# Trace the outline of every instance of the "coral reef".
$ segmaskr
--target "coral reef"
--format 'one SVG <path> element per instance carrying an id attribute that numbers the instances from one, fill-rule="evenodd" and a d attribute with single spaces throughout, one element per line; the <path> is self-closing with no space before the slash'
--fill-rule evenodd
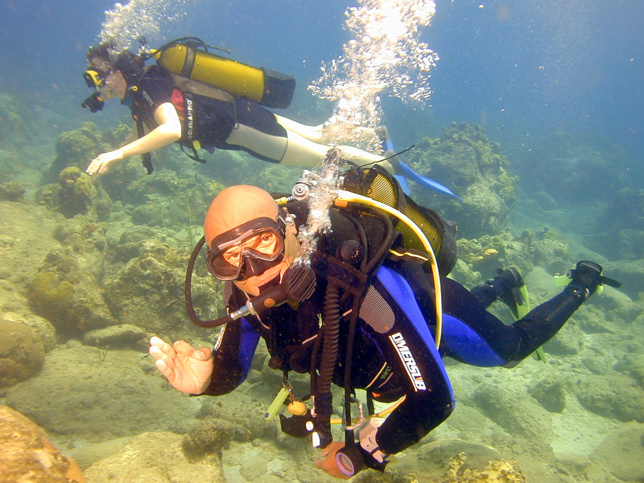
<path id="1" fill-rule="evenodd" d="M 312 462 L 317 455 L 308 441 L 289 438 L 279 432 L 279 421 L 265 422 L 262 414 L 282 384 L 282 374 L 268 368 L 267 351 L 261 343 L 246 381 L 233 393 L 219 397 L 191 398 L 172 389 L 145 352 L 152 333 L 168 340 L 185 339 L 196 347 L 212 346 L 218 331 L 193 327 L 184 315 L 183 288 L 188 253 L 201 232 L 204 210 L 224 184 L 253 183 L 275 192 L 288 192 L 302 170 L 256 161 L 243 153 L 218 151 L 205 166 L 188 161 L 176 146 L 154 153 L 156 172 L 146 177 L 137 157 L 116 167 L 97 181 L 81 171 L 92 156 L 119 146 L 131 130 L 125 124 L 108 133 L 88 124 L 59 136 L 56 159 L 34 204 L 29 182 L 26 196 L 13 171 L 24 151 L 0 152 L 0 182 L 0 211 L 0 333 L 0 380 L 8 383 L 1 391 L 2 402 L 21 410 L 52 434 L 57 446 L 80 455 L 92 481 L 223 479 L 224 470 L 229 481 L 330 481 Z M 533 307 L 558 292 L 551 275 L 567 271 L 580 256 L 602 262 L 608 275 L 625 283 L 620 292 L 609 288 L 582 306 L 554 340 L 545 345 L 547 363 L 526 359 L 518 370 L 472 368 L 446 359 L 458 403 L 453 415 L 423 440 L 395 457 L 384 474 L 366 470 L 355 479 L 362 482 L 529 481 L 639 481 L 642 463 L 635 456 L 641 449 L 641 424 L 621 422 L 642 419 L 642 348 L 644 265 L 633 258 L 642 256 L 641 193 L 636 185 L 615 186 L 593 196 L 584 177 L 556 180 L 560 184 L 533 186 L 542 177 L 531 174 L 512 157 L 512 170 L 530 181 L 529 201 L 514 204 L 518 182 L 498 144 L 489 140 L 481 126 L 453 125 L 438 139 L 425 138 L 404 160 L 418 171 L 445 184 L 466 200 L 462 204 L 414 187 L 414 199 L 459 222 L 461 238 L 458 242 L 461 257 L 453 276 L 470 288 L 493 276 L 496 267 L 518 266 L 529 288 Z M 193 299 L 202 319 L 222 316 L 222 289 L 199 260 L 193 278 Z M 619 166 L 619 152 L 605 148 L 595 159 L 613 159 L 600 172 Z M 4 364 L 9 344 L 21 363 L 35 364 L 25 370 Z M 289 376 L 298 396 L 309 393 L 308 377 Z M 609 262 L 575 242 L 576 238 L 621 260 Z M 507 217 L 513 207 L 530 209 L 518 223 L 513 212 L 511 229 Z M 577 238 L 563 235 L 583 224 L 591 228 Z M 564 159 L 565 171 L 579 169 L 583 162 Z M 493 310 L 509 322 L 509 310 L 495 303 Z M 560 193 L 570 181 L 579 182 L 569 193 Z M 568 211 L 572 199 L 579 204 L 579 212 Z M 33 149 L 38 163 L 43 164 L 42 150 Z M 556 170 L 557 164 L 546 160 L 547 169 Z M 548 171 L 543 179 L 562 176 Z"/>
<path id="2" fill-rule="evenodd" d="M 438 210 L 444 218 L 458 221 L 460 232 L 466 237 L 477 237 L 484 234 L 497 233 L 507 225 L 509 211 L 516 199 L 517 194 L 518 178 L 509 172 L 509 160 L 501 152 L 500 144 L 489 140 L 482 126 L 463 123 L 459 125 L 453 123 L 450 127 L 445 129 L 440 139 L 425 138 L 416 145 L 416 149 L 407 154 L 408 164 L 418 172 L 444 184 L 450 188 L 463 199 L 463 204 L 445 197 L 432 195 L 426 190 L 419 191 L 416 200 L 424 205 Z"/>
<path id="3" fill-rule="evenodd" d="M 477 483 L 482 481 L 500 483 L 527 483 L 527 479 L 515 461 L 497 460 L 490 461 L 484 469 L 480 470 L 462 469 L 466 462 L 466 457 L 464 453 L 460 453 L 452 458 L 449 463 L 449 468 L 446 473 L 445 483 Z"/>
<path id="4" fill-rule="evenodd" d="M 28 294 L 30 302 L 35 313 L 42 316 L 54 324 L 61 334 L 78 333 L 83 331 L 105 327 L 117 323 L 110 312 L 104 300 L 95 278 L 85 265 L 87 261 L 77 255 L 71 247 L 55 248 L 48 253 L 40 271 L 34 278 Z"/>
<path id="5" fill-rule="evenodd" d="M 535 266 L 542 266 L 552 274 L 565 273 L 570 267 L 571 254 L 568 241 L 558 233 L 547 228 L 535 233 L 526 230 L 519 235 L 515 235 L 508 229 L 503 230 L 499 233 L 494 235 L 483 235 L 477 238 L 461 238 L 457 239 L 459 258 L 470 265 L 472 269 L 490 275 L 498 266 L 513 266 L 518 268 L 523 272 L 529 272 Z"/>
<path id="6" fill-rule="evenodd" d="M 42 368 L 45 358 L 45 350 L 42 343 L 28 326 L 20 323 L 0 319 L 0 387 L 13 385 L 27 379 L 35 374 Z"/>
<path id="7" fill-rule="evenodd" d="M 566 403 L 566 395 L 564 382 L 560 380 L 554 381 L 546 379 L 546 380 L 541 381 L 532 389 L 530 393 L 547 411 L 555 413 L 561 413 L 565 409 Z"/>
<path id="8" fill-rule="evenodd" d="M 72 166 L 84 169 L 91 159 L 103 152 L 110 151 L 116 147 L 114 136 L 112 133 L 106 134 L 99 131 L 94 123 L 86 122 L 79 128 L 75 130 L 65 132 L 59 135 L 56 141 L 56 148 L 57 156 L 47 172 L 43 176 L 43 183 L 53 183 L 57 181 L 60 172 L 66 168 Z"/>
<path id="9" fill-rule="evenodd" d="M 141 178 L 131 183 L 127 190 L 126 201 L 137 207 L 132 210 L 132 220 L 135 224 L 161 227 L 168 231 L 178 232 L 183 227 L 187 244 L 192 247 L 199 238 L 195 225 L 199 225 L 204 216 L 208 206 L 216 194 L 225 187 L 221 184 L 215 181 L 200 183 L 195 179 L 183 177 L 174 172 L 165 170 L 154 176 Z"/>
<path id="10" fill-rule="evenodd" d="M 215 453 L 221 457 L 221 451 L 228 446 L 234 437 L 235 431 L 233 424 L 226 420 L 209 418 L 200 422 L 192 428 L 182 439 L 182 447 L 186 454 L 193 459 L 199 459 L 208 454 Z"/>
<path id="11" fill-rule="evenodd" d="M 117 314 L 121 322 L 138 326 L 175 339 L 191 331 L 191 326 L 186 320 L 183 289 L 186 262 L 189 256 L 188 250 L 180 250 L 156 240 L 149 240 L 142 243 L 140 256 L 132 259 L 115 276 L 108 279 L 104 287 L 105 297 L 113 313 Z M 217 315 L 217 306 L 222 302 L 221 286 L 207 279 L 204 273 L 194 277 L 195 303 L 199 306 L 210 307 L 211 312 L 204 315 Z M 195 335 L 204 329 L 192 328 Z"/>
<path id="12" fill-rule="evenodd" d="M 40 204 L 47 206 L 51 209 L 58 211 L 68 218 L 81 214 L 87 215 L 95 220 L 104 221 L 109 218 L 112 203 L 108 194 L 101 188 L 95 186 L 92 178 L 75 165 L 62 170 L 59 175 L 58 184 L 50 184 L 38 189 L 36 193 L 36 201 Z"/>
<path id="13" fill-rule="evenodd" d="M 22 201 L 24 198 L 25 188 L 21 183 L 17 182 L 6 182 L 1 184 L 0 185 L 0 200 L 17 201 Z"/>
<path id="14" fill-rule="evenodd" d="M 28 105 L 19 98 L 13 95 L 6 93 L 0 93 L 0 139 L 5 140 L 11 139 L 18 142 L 24 141 L 30 134 L 30 120 L 35 120 L 35 113 Z"/>
<path id="15" fill-rule="evenodd" d="M 636 421 L 640 423 L 644 422 L 644 390 L 631 378 L 625 375 L 589 375 L 573 379 L 568 386 L 583 406 L 590 411 L 605 417 L 614 418 L 623 422 Z"/>

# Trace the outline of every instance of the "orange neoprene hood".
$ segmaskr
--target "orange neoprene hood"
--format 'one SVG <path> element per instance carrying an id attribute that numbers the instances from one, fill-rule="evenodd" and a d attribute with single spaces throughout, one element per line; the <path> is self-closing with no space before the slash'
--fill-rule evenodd
<path id="1" fill-rule="evenodd" d="M 278 215 L 278 206 L 270 194 L 261 188 L 248 185 L 236 185 L 225 189 L 216 196 L 209 207 L 204 223 L 204 232 L 206 243 L 210 246 L 214 238 L 246 222 L 262 217 L 267 217 L 277 221 Z"/>

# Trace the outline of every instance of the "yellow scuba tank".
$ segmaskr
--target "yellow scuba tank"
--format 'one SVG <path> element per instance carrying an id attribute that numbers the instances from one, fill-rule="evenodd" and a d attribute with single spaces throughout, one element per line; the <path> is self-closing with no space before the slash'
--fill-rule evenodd
<path id="1" fill-rule="evenodd" d="M 188 37 L 175 40 L 148 54 L 171 73 L 216 87 L 238 97 L 246 97 L 267 107 L 285 109 L 290 105 L 295 89 L 295 78 L 266 68 L 256 68 L 209 52 L 206 44 L 198 38 Z"/>

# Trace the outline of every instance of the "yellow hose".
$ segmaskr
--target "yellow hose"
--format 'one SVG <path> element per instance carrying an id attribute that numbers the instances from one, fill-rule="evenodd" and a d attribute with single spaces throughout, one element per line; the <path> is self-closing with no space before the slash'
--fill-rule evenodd
<path id="1" fill-rule="evenodd" d="M 386 416 L 392 412 L 402 404 L 405 400 L 407 396 L 403 396 L 393 404 L 381 411 L 375 414 L 369 416 L 368 418 L 377 417 L 381 418 Z M 340 418 L 335 418 L 330 420 L 331 424 L 343 424 L 343 420 Z"/>
<path id="2" fill-rule="evenodd" d="M 353 202 L 375 207 L 397 218 L 408 226 L 417 236 L 430 256 L 430 264 L 434 284 L 435 294 L 436 326 L 435 342 L 438 350 L 442 336 L 442 298 L 439 272 L 435 254 L 433 248 L 425 235 L 422 231 L 409 217 L 392 207 L 365 196 L 355 193 L 343 190 L 338 190 L 338 196 L 334 201 L 335 205 L 341 207 L 348 202 Z"/>

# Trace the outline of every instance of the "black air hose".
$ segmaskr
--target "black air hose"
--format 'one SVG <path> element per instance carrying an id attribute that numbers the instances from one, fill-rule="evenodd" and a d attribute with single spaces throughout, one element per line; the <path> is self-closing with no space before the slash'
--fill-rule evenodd
<path id="1" fill-rule="evenodd" d="M 331 280 L 326 287 L 323 314 L 324 323 L 321 332 L 321 359 L 319 367 L 319 375 L 312 378 L 312 393 L 314 397 L 314 411 L 313 416 L 314 430 L 317 434 L 319 439 L 319 447 L 323 448 L 332 442 L 330 418 L 333 410 L 332 402 L 331 387 L 338 352 L 340 320 L 341 316 L 340 305 L 340 287 Z M 312 358 L 311 374 L 315 375 L 317 358 Z"/>
<path id="2" fill-rule="evenodd" d="M 340 286 L 330 281 L 327 286 L 325 294 L 324 313 L 324 325 L 322 347 L 322 353 L 315 392 L 320 393 L 330 392 L 337 355 L 338 350 L 340 311 Z"/>
<path id="3" fill-rule="evenodd" d="M 201 237 L 193 250 L 189 260 L 187 269 L 184 290 L 185 302 L 188 315 L 191 320 L 195 325 L 206 328 L 215 327 L 224 323 L 221 319 L 206 321 L 201 320 L 195 313 L 192 301 L 191 284 L 192 276 L 196 259 L 199 254 L 201 249 L 205 243 L 205 237 Z"/>

